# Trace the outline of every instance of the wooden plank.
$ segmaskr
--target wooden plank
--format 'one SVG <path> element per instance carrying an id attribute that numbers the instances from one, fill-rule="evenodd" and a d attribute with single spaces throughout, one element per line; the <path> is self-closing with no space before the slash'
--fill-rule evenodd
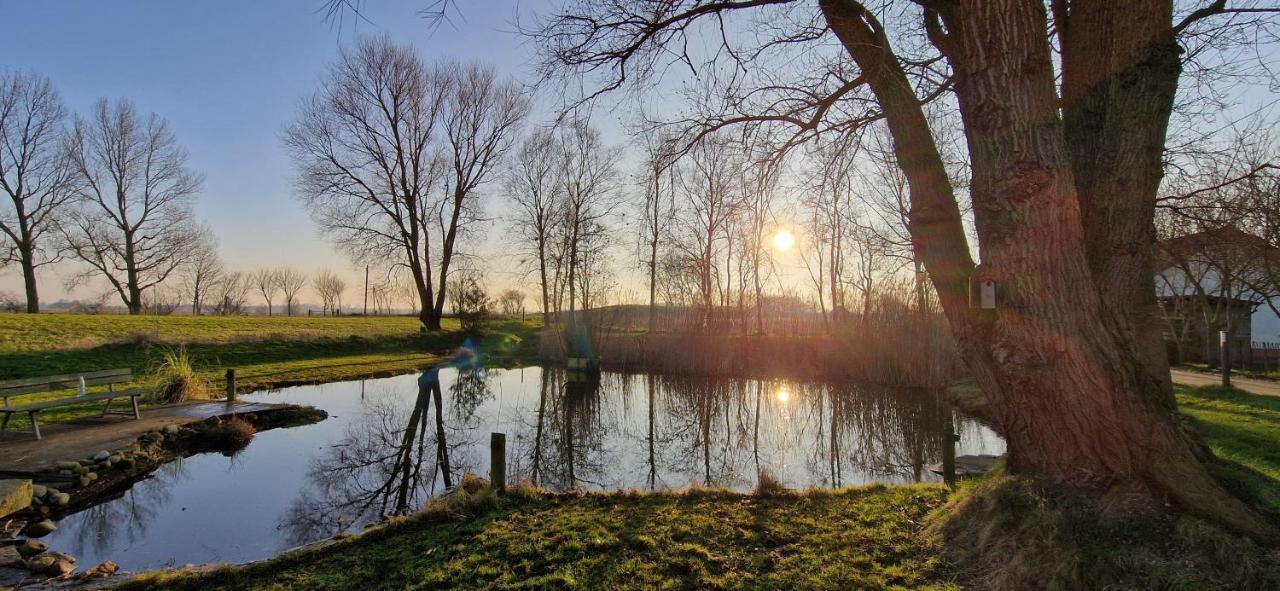
<path id="1" fill-rule="evenodd" d="M 131 376 L 131 369 L 127 368 L 112 369 L 68 374 L 62 374 L 5 380 L 0 380 L 0 389 L 54 382 L 71 381 L 77 381 L 82 376 L 86 379 L 121 375 L 126 376 Z"/>
<path id="2" fill-rule="evenodd" d="M 28 393 L 78 388 L 80 384 L 80 379 L 83 378 L 86 386 L 104 385 L 122 383 L 132 381 L 131 369 L 124 368 L 76 374 L 66 374 L 36 378 L 27 378 L 16 380 L 0 381 L 0 396 L 11 396 Z"/>
<path id="3" fill-rule="evenodd" d="M 76 405 L 82 403 L 99 401 L 116 398 L 122 399 L 142 396 L 147 393 L 142 390 L 132 390 L 134 391 L 95 394 L 33 403 L 17 406 L 0 408 L 0 413 L 15 413 L 45 410 L 51 408 Z"/>

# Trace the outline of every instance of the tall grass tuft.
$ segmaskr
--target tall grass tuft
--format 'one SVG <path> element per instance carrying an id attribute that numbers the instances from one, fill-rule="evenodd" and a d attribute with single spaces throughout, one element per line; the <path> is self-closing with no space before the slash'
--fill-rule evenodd
<path id="1" fill-rule="evenodd" d="M 190 356 L 185 348 L 163 350 L 161 361 L 154 372 L 157 378 L 157 387 L 152 397 L 156 400 L 167 403 L 177 403 L 190 400 L 208 398 L 209 387 L 205 380 L 196 372 Z"/>

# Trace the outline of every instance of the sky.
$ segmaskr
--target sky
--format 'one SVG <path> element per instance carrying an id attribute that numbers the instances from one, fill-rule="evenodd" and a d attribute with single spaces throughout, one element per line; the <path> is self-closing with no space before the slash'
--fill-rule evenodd
<path id="1" fill-rule="evenodd" d="M 195 210 L 220 239 L 220 252 L 228 267 L 237 271 L 284 264 L 310 272 L 326 267 L 347 275 L 351 286 L 358 284 L 350 262 L 319 236 L 305 209 L 294 197 L 291 181 L 294 168 L 280 141 L 281 130 L 294 118 L 299 99 L 315 91 L 320 76 L 342 47 L 362 35 L 388 33 L 397 41 L 414 43 L 427 61 L 445 57 L 481 62 L 528 83 L 532 50 L 514 30 L 517 13 L 526 17 L 545 8 L 543 0 L 522 3 L 490 1 L 466 5 L 446 23 L 434 28 L 419 14 L 427 0 L 378 0 L 362 3 L 363 19 L 348 15 L 341 25 L 325 22 L 320 0 L 223 1 L 209 2 L 67 0 L 54 2 L 0 0 L 0 12 L 7 24 L 0 38 L 0 68 L 33 70 L 50 78 L 70 112 L 86 113 L 99 98 L 128 98 L 143 112 L 154 112 L 167 119 L 179 142 L 190 152 L 189 166 L 205 176 Z M 86 298 L 101 292 L 101 288 L 82 288 L 69 295 L 62 283 L 71 267 L 65 264 L 41 275 L 42 302 L 50 303 L 68 296 Z M 17 268 L 0 272 L 0 291 L 22 292 Z M 513 281 L 514 262 L 497 260 L 492 271 L 499 283 Z M 605 121 L 606 134 L 616 142 L 624 140 L 616 125 Z"/>

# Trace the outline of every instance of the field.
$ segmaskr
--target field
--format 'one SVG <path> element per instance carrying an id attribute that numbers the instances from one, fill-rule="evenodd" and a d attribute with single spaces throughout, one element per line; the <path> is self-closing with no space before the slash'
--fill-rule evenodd
<path id="1" fill-rule="evenodd" d="M 236 368 L 239 389 L 248 390 L 404 373 L 438 363 L 465 340 L 455 321 L 446 321 L 444 331 L 421 333 L 416 318 L 391 316 L 383 317 L 217 317 L 44 314 L 38 315 L 0 314 L 0 380 L 127 367 L 135 371 L 136 387 L 147 388 L 164 351 L 185 348 L 213 391 L 221 391 L 225 369 Z M 488 362 L 500 365 L 531 357 L 536 347 L 537 324 L 515 321 L 495 321 L 479 345 Z M 94 413 L 91 407 L 68 407 L 44 412 L 42 421 L 56 421 Z M 66 396 L 66 392 L 15 397 L 12 404 Z M 12 424 L 22 429 L 26 416 L 16 416 Z"/>

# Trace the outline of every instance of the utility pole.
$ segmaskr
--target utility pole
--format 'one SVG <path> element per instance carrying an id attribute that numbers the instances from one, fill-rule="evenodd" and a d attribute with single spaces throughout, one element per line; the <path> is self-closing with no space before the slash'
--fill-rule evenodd
<path id="1" fill-rule="evenodd" d="M 363 313 L 366 317 L 368 314 L 368 298 L 369 276 L 369 267 L 370 266 L 366 265 L 365 281 L 364 286 L 364 292 Z"/>

